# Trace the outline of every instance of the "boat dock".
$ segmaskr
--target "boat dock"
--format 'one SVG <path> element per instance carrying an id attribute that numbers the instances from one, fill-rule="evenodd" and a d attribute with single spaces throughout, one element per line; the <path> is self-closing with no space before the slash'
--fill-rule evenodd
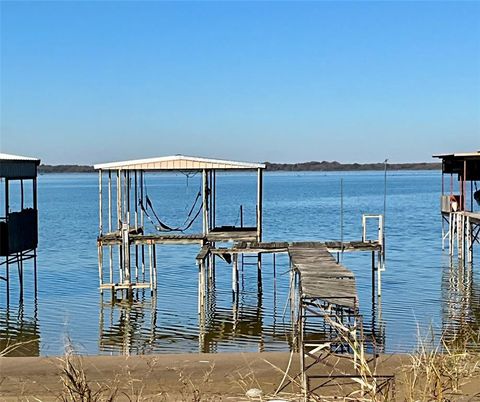
<path id="1" fill-rule="evenodd" d="M 262 260 L 268 255 L 272 258 L 274 284 L 277 276 L 277 254 L 288 254 L 290 279 L 288 297 L 293 348 L 301 353 L 301 376 L 305 391 L 310 394 L 308 368 L 321 361 L 316 352 L 325 350 L 325 340 L 331 352 L 351 352 L 353 346 L 339 338 L 337 324 L 348 330 L 357 346 L 357 336 L 364 337 L 359 311 L 359 304 L 354 273 L 342 264 L 344 253 L 359 252 L 371 253 L 372 303 L 381 303 L 381 276 L 384 269 L 384 216 L 364 214 L 362 218 L 362 236 L 360 241 L 343 241 L 343 226 L 341 226 L 341 241 L 266 242 L 262 240 L 263 224 L 263 164 L 178 156 L 99 164 L 95 166 L 99 173 L 99 233 L 97 238 L 100 291 L 110 291 L 112 303 L 122 300 L 132 300 L 139 290 L 150 290 L 152 298 L 156 298 L 157 282 L 157 249 L 162 245 L 198 245 L 200 249 L 196 257 L 198 268 L 198 295 L 199 345 L 205 350 L 209 306 L 215 298 L 217 270 L 231 269 L 232 317 L 238 317 L 240 293 L 240 269 L 255 269 L 257 276 L 257 297 L 260 304 L 262 299 Z M 144 177 L 147 172 L 173 172 L 188 174 L 201 173 L 200 188 L 182 227 L 168 226 L 167 218 L 154 208 L 154 201 L 148 195 Z M 244 226 L 243 209 L 240 204 L 240 226 L 218 225 L 216 215 L 221 205 L 217 204 L 217 173 L 236 172 L 253 172 L 257 177 L 255 215 L 251 226 Z M 367 223 L 374 232 L 373 238 L 368 236 Z M 315 359 L 309 366 L 304 363 L 307 358 Z M 215 264 L 221 259 L 227 264 Z"/>
<path id="2" fill-rule="evenodd" d="M 480 151 L 474 152 L 440 154 L 432 156 L 442 160 L 442 191 L 441 195 L 442 235 L 442 247 L 444 251 L 446 239 L 448 242 L 449 255 L 453 257 L 456 247 L 458 258 L 461 262 L 471 264 L 474 256 L 474 244 L 480 244 L 480 188 L 477 187 L 477 183 L 480 179 Z M 445 175 L 450 175 L 449 186 L 445 179 Z"/>
<path id="3" fill-rule="evenodd" d="M 290 316 L 294 338 L 294 347 L 299 351 L 301 371 L 298 376 L 307 395 L 315 391 L 310 385 L 309 369 L 322 361 L 322 357 L 317 354 L 325 350 L 325 341 L 336 351 L 350 351 L 353 344 L 358 345 L 359 340 L 363 338 L 362 320 L 359 311 L 359 304 L 354 273 L 339 262 L 341 253 L 346 252 L 372 252 L 372 287 L 375 288 L 375 275 L 379 284 L 383 268 L 383 236 L 378 239 L 349 242 L 241 242 L 233 244 L 232 247 L 217 247 L 203 246 L 196 257 L 199 268 L 199 300 L 200 330 L 202 335 L 206 317 L 207 294 L 215 277 L 212 260 L 217 256 L 232 264 L 232 295 L 234 311 L 239 299 L 238 270 L 240 256 L 249 255 L 258 256 L 258 260 L 261 264 L 263 254 L 273 254 L 273 274 L 276 275 L 275 256 L 280 253 L 288 254 L 290 265 L 290 290 L 289 294 Z M 335 326 L 332 321 L 346 328 L 352 336 L 352 346 L 339 339 Z M 318 331 L 325 334 L 325 326 L 330 326 L 330 339 L 312 339 L 310 334 Z M 258 273 L 259 294 L 261 294 L 261 269 Z"/>

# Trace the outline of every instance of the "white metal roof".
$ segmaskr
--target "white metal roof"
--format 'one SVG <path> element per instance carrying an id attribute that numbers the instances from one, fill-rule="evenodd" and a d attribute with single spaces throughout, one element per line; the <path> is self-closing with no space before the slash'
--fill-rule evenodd
<path id="1" fill-rule="evenodd" d="M 480 151 L 476 151 L 472 152 L 465 152 L 455 153 L 437 154 L 431 156 L 437 158 L 454 157 L 462 158 L 475 157 L 480 157 Z"/>
<path id="2" fill-rule="evenodd" d="M 40 159 L 31 157 L 22 156 L 10 154 L 2 153 L 0 153 L 0 161 L 30 161 L 28 162 L 36 161 L 40 162 Z"/>
<path id="3" fill-rule="evenodd" d="M 135 160 L 115 162 L 98 164 L 94 165 L 94 169 L 111 170 L 123 169 L 126 170 L 200 170 L 204 169 L 223 170 L 260 169 L 266 168 L 264 164 L 256 163 L 232 161 L 226 160 L 205 158 L 179 155 L 169 156 Z"/>

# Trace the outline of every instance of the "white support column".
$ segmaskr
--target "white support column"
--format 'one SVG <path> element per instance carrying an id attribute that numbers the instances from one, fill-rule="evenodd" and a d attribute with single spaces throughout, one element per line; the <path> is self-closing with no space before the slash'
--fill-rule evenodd
<path id="1" fill-rule="evenodd" d="M 257 241 L 260 242 L 262 241 L 262 226 L 263 194 L 263 169 L 258 168 L 257 173 L 257 208 L 256 215 L 257 237 Z"/>
<path id="2" fill-rule="evenodd" d="M 121 180 L 121 172 L 119 169 L 117 172 L 117 224 L 117 230 L 121 230 L 122 216 L 122 201 Z"/>
<path id="3" fill-rule="evenodd" d="M 466 216 L 466 237 L 467 257 L 467 261 L 468 263 L 472 263 L 473 259 L 473 253 L 472 232 L 472 228 L 470 220 L 470 217 Z"/>
<path id="4" fill-rule="evenodd" d="M 233 259 L 232 266 L 232 300 L 235 301 L 238 297 L 239 286 L 238 275 L 238 255 L 239 254 L 235 253 L 232 256 L 232 261 Z"/>
<path id="5" fill-rule="evenodd" d="M 205 308 L 205 289 L 206 283 L 205 278 L 206 274 L 205 269 L 205 260 L 201 260 L 199 263 L 199 269 L 198 290 L 198 313 L 200 314 L 204 314 Z"/>
<path id="6" fill-rule="evenodd" d="M 97 246 L 98 246 L 98 264 L 99 274 L 100 292 L 102 295 L 103 291 L 102 287 L 103 283 L 103 245 L 99 239 Z M 102 172 L 100 168 L 99 173 L 99 236 L 101 236 L 103 231 L 102 226 Z"/>
<path id="7" fill-rule="evenodd" d="M 381 278 L 382 268 L 382 251 L 379 251 L 378 253 L 377 260 L 378 258 L 377 265 L 377 293 L 378 297 L 381 297 L 382 295 L 382 282 Z"/>
<path id="8" fill-rule="evenodd" d="M 208 233 L 208 191 L 207 176 L 207 172 L 204 168 L 202 171 L 202 201 L 203 223 L 203 235 L 207 235 Z"/>
<path id="9" fill-rule="evenodd" d="M 101 243 L 99 243 L 98 246 L 98 261 L 99 277 L 100 289 L 100 293 L 103 294 L 103 288 L 102 290 L 103 280 L 103 247 Z"/>
<path id="10" fill-rule="evenodd" d="M 123 253 L 124 275 L 124 280 L 126 284 L 130 284 L 131 279 L 130 264 L 130 254 L 129 231 L 129 227 L 128 223 L 124 223 L 122 227 L 122 237 Z"/>
<path id="11" fill-rule="evenodd" d="M 103 174 L 101 168 L 99 171 L 99 233 L 101 237 L 103 230 L 103 223 L 102 208 L 103 210 L 102 203 L 102 176 Z"/>
<path id="12" fill-rule="evenodd" d="M 460 239 L 461 233 L 461 218 L 459 213 L 456 214 L 457 234 L 456 238 L 457 242 L 457 251 L 458 257 L 460 260 L 461 256 L 461 237 Z"/>
<path id="13" fill-rule="evenodd" d="M 148 246 L 149 268 L 149 276 L 150 290 L 153 291 L 153 260 L 152 245 L 150 242 Z"/>
<path id="14" fill-rule="evenodd" d="M 455 216 L 453 212 L 450 212 L 449 215 L 449 255 L 452 256 L 453 256 L 454 250 L 454 242 Z"/>

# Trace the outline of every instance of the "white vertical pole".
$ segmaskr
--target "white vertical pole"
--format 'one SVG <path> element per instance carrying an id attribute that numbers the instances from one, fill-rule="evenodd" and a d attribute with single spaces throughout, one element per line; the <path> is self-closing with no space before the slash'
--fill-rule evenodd
<path id="1" fill-rule="evenodd" d="M 238 288 L 239 290 L 238 281 L 238 254 L 234 253 L 232 257 L 233 258 L 232 269 L 232 300 L 235 301 L 238 297 Z"/>
<path id="2" fill-rule="evenodd" d="M 204 236 L 208 234 L 208 194 L 207 177 L 207 173 L 206 169 L 202 169 L 202 198 L 203 226 L 203 234 Z"/>
<path id="3" fill-rule="evenodd" d="M 99 169 L 99 234 L 102 235 L 103 230 L 102 207 L 102 171 L 103 170 Z"/>
<path id="4" fill-rule="evenodd" d="M 103 283 L 103 246 L 101 241 L 99 238 L 98 245 L 98 261 L 99 277 L 100 289 L 100 293 L 103 293 L 102 285 Z M 99 173 L 99 235 L 102 236 L 102 171 L 100 168 Z"/>
<path id="5" fill-rule="evenodd" d="M 103 291 L 102 287 L 103 283 L 103 246 L 99 241 L 98 246 L 98 262 L 99 274 L 100 292 L 102 295 Z"/>
<path id="6" fill-rule="evenodd" d="M 382 293 L 382 289 L 381 276 L 382 268 L 381 264 L 382 256 L 382 251 L 379 251 L 378 254 L 377 259 L 378 257 L 377 268 L 377 293 L 378 297 L 381 297 Z"/>
<path id="7" fill-rule="evenodd" d="M 263 169 L 259 168 L 257 170 L 257 211 L 256 215 L 257 237 L 257 241 L 260 242 L 262 241 L 262 215 L 263 205 L 262 207 L 263 201 Z"/>
<path id="8" fill-rule="evenodd" d="M 467 259 L 468 263 L 472 263 L 473 257 L 473 251 L 471 223 L 470 221 L 470 217 L 467 216 L 466 220 L 467 240 L 466 239 L 467 247 Z"/>
<path id="9" fill-rule="evenodd" d="M 149 268 L 150 290 L 153 291 L 153 260 L 152 245 L 153 244 L 149 243 Z"/>

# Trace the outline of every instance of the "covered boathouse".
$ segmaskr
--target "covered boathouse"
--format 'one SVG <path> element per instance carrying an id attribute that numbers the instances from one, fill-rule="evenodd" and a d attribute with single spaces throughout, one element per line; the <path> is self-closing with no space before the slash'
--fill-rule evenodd
<path id="1" fill-rule="evenodd" d="M 262 218 L 263 176 L 264 164 L 176 155 L 163 157 L 98 164 L 94 166 L 99 172 L 99 220 L 98 251 L 100 290 L 110 289 L 113 296 L 119 291 L 130 293 L 134 289 L 148 289 L 154 292 L 157 287 L 157 269 L 156 246 L 162 244 L 197 244 L 201 247 L 207 244 L 213 245 L 217 242 L 252 241 L 260 242 L 262 237 Z M 146 192 L 144 175 L 153 172 L 201 172 L 201 188 L 185 226 L 181 228 L 173 228 L 164 223 L 156 214 Z M 217 201 L 216 192 L 217 172 L 251 171 L 257 175 L 257 196 L 254 226 L 217 226 L 216 221 Z M 202 231 L 194 234 L 189 230 L 196 219 L 202 220 Z M 147 231 L 145 222 L 152 219 L 157 230 Z M 119 270 L 114 269 L 114 254 L 118 264 Z M 105 263 L 108 259 L 108 271 L 104 272 Z M 108 249 L 108 258 L 105 257 L 104 249 Z M 258 270 L 262 262 L 258 261 Z"/>
<path id="2" fill-rule="evenodd" d="M 6 297 L 8 306 L 10 299 L 10 293 L 11 269 L 18 271 L 19 291 L 19 300 L 23 301 L 24 285 L 24 265 L 26 260 L 33 260 L 34 282 L 35 296 L 37 291 L 37 277 L 36 250 L 38 243 L 37 181 L 37 173 L 40 159 L 9 154 L 0 153 L 0 193 L 4 193 L 0 197 L 0 282 L 6 283 Z"/>
<path id="3" fill-rule="evenodd" d="M 432 156 L 442 160 L 442 188 L 441 203 L 442 225 L 442 247 L 444 250 L 447 239 L 450 256 L 454 255 L 455 245 L 459 260 L 473 262 L 473 248 L 475 243 L 480 243 L 480 151 L 474 152 L 437 154 Z"/>

